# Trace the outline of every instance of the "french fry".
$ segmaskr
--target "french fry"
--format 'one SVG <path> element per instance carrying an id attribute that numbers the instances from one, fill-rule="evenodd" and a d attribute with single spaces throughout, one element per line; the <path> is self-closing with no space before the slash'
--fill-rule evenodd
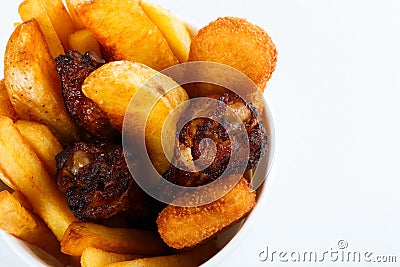
<path id="1" fill-rule="evenodd" d="M 140 6 L 139 0 L 98 0 L 94 1 L 78 0 L 71 0 L 75 13 L 82 22 L 92 33 L 114 60 L 127 60 L 142 63 L 156 70 L 161 70 L 178 63 L 178 61 L 172 52 L 164 36 L 148 17 Z"/>
<path id="2" fill-rule="evenodd" d="M 11 194 L 7 191 L 2 191 L 0 194 L 0 228 L 9 233 L 31 244 L 34 244 L 53 256 L 63 264 L 69 264 L 69 257 L 61 253 L 60 244 L 54 235 L 41 219 L 35 214 L 28 210 Z"/>
<path id="3" fill-rule="evenodd" d="M 73 4 L 71 1 L 72 0 L 65 0 L 66 6 L 67 4 L 68 11 L 74 25 L 77 30 L 85 28 L 85 27 L 81 21 L 77 16 L 74 9 Z"/>
<path id="4" fill-rule="evenodd" d="M 46 168 L 50 177 L 55 177 L 57 171 L 55 157 L 63 148 L 56 138 L 49 129 L 46 125 L 37 122 L 22 120 L 20 120 L 14 123 L 20 133 L 37 155 Z"/>
<path id="5" fill-rule="evenodd" d="M 96 224 L 76 221 L 69 226 L 61 242 L 61 249 L 63 253 L 74 256 L 81 256 L 85 249 L 91 247 L 117 253 L 140 255 L 164 255 L 168 253 L 168 249 L 159 237 L 157 233 L 143 230 L 122 228 L 111 228 Z"/>
<path id="6" fill-rule="evenodd" d="M 50 129 L 62 143 L 68 144 L 78 139 L 79 131 L 66 110 L 61 93 L 61 83 L 60 78 L 56 72 L 55 63 L 49 52 L 47 44 L 44 38 L 38 23 L 34 19 L 26 22 L 17 27 L 8 41 L 4 58 L 5 60 L 4 69 L 5 85 L 12 104 L 19 118 L 22 119 L 38 121 L 48 126 Z"/>
<path id="7" fill-rule="evenodd" d="M 17 190 L 23 194 L 31 204 L 35 211 L 45 222 L 59 240 L 61 240 L 66 230 L 71 223 L 76 220 L 73 214 L 68 207 L 65 199 L 57 188 L 54 180 L 50 178 L 44 166 L 35 153 L 25 140 L 9 118 L 0 115 L 0 166 Z"/>
<path id="8" fill-rule="evenodd" d="M 45 8 L 47 14 L 65 50 L 69 50 L 68 36 L 74 32 L 75 28 L 73 23 L 64 5 L 63 4 L 62 0 L 37 0 L 42 3 Z"/>
<path id="9" fill-rule="evenodd" d="M 188 207 L 168 206 L 162 210 L 157 219 L 158 230 L 165 243 L 174 248 L 179 249 L 187 247 L 192 247 L 201 242 L 211 237 L 219 231 L 229 226 L 238 221 L 245 216 L 252 210 L 256 203 L 255 199 L 256 195 L 255 191 L 251 190 L 249 184 L 244 177 L 225 196 L 209 204 L 197 207 Z"/>
<path id="10" fill-rule="evenodd" d="M 33 211 L 33 208 L 27 199 L 18 191 L 14 191 L 13 193 L 12 191 L 12 197 L 20 203 L 25 209 L 29 211 Z"/>
<path id="11" fill-rule="evenodd" d="M 17 115 L 12 105 L 7 92 L 5 85 L 4 80 L 1 80 L 0 83 L 0 115 L 6 116 L 11 118 L 11 119 L 15 121 L 17 119 Z"/>
<path id="12" fill-rule="evenodd" d="M 81 266 L 84 267 L 102 267 L 108 264 L 124 261 L 127 261 L 136 259 L 141 258 L 141 256 L 125 254 L 121 254 L 109 252 L 103 250 L 90 247 L 84 250 L 81 257 Z"/>
<path id="13" fill-rule="evenodd" d="M 130 261 L 121 262 L 105 265 L 107 267 L 183 267 L 181 266 L 190 267 L 196 267 L 202 264 L 211 257 L 217 252 L 217 248 L 213 242 L 207 242 L 207 243 L 198 247 L 191 251 L 175 255 L 165 256 L 161 256 L 150 258 L 143 258 Z"/>
<path id="14" fill-rule="evenodd" d="M 81 29 L 71 34 L 68 38 L 69 45 L 71 50 L 77 50 L 82 54 L 87 53 L 85 52 L 91 51 L 95 53 L 100 57 L 101 56 L 100 45 L 92 34 L 88 29 Z"/>
<path id="15" fill-rule="evenodd" d="M 40 0 L 26 0 L 20 4 L 18 11 L 21 17 L 24 22 L 31 20 L 33 17 L 39 23 L 41 31 L 43 32 L 44 36 L 49 48 L 52 58 L 54 58 L 61 54 L 64 54 L 64 49 L 60 40 L 47 13 L 45 8 Z"/>
<path id="16" fill-rule="evenodd" d="M 140 4 L 145 13 L 163 34 L 167 41 L 172 51 L 177 58 L 181 62 L 187 62 L 189 55 L 191 40 L 191 36 L 184 23 L 169 11 L 163 7 L 159 5 L 153 3 L 147 0 L 141 0 Z"/>

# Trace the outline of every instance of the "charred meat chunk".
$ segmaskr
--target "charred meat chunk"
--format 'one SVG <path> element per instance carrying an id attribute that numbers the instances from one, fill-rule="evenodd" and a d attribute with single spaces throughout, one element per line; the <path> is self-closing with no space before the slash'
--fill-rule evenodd
<path id="1" fill-rule="evenodd" d="M 62 86 L 62 94 L 68 112 L 76 123 L 94 137 L 105 139 L 115 139 L 120 135 L 116 129 L 111 124 L 105 112 L 94 102 L 83 94 L 82 89 L 82 85 L 89 74 L 104 64 L 106 62 L 90 51 L 83 55 L 76 51 L 69 51 L 64 55 L 60 55 L 55 59 L 57 71 L 61 78 Z"/>
<path id="2" fill-rule="evenodd" d="M 265 127 L 259 122 L 257 110 L 254 107 L 232 92 L 228 92 L 221 95 L 215 95 L 210 97 L 218 100 L 219 105 L 215 108 L 214 115 L 221 122 L 229 119 L 228 107 L 233 111 L 234 115 L 240 118 L 239 123 L 244 126 L 245 131 L 241 130 L 238 125 L 230 125 L 229 128 L 230 135 L 224 125 L 211 118 L 201 117 L 195 118 L 191 120 L 184 125 L 179 133 L 173 161 L 169 170 L 164 174 L 164 178 L 177 185 L 191 187 L 204 185 L 218 179 L 226 170 L 228 175 L 238 173 L 242 170 L 249 170 L 255 168 L 260 160 L 265 154 L 267 150 L 267 137 Z M 201 150 L 202 140 L 210 139 L 215 147 L 215 154 L 210 154 L 214 157 L 210 161 L 210 155 L 202 155 L 202 151 L 208 151 L 205 149 Z M 196 102 L 192 102 L 189 111 L 198 112 L 199 109 L 206 109 L 211 107 L 196 105 Z M 244 146 L 247 141 L 249 148 L 248 160 L 243 160 L 246 156 L 241 157 L 240 154 L 244 153 L 240 148 Z M 239 155 L 240 160 L 232 160 L 232 154 Z M 184 116 L 180 119 L 185 119 Z"/>
<path id="3" fill-rule="evenodd" d="M 155 210 L 154 205 L 154 200 L 149 196 L 137 185 L 126 164 L 123 154 L 122 146 L 102 141 L 92 143 L 78 142 L 59 153 L 56 157 L 58 171 L 56 177 L 56 182 L 59 190 L 66 196 L 67 202 L 69 207 L 77 218 L 82 221 L 90 221 L 97 222 L 103 219 L 107 219 L 117 215 L 123 215 L 135 224 L 135 220 L 139 224 L 154 215 Z"/>

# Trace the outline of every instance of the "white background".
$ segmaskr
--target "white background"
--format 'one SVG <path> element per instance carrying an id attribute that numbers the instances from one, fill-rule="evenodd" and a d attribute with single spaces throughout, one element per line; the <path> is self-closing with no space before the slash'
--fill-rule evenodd
<path id="1" fill-rule="evenodd" d="M 270 34 L 279 52 L 277 69 L 267 87 L 265 96 L 271 108 L 275 121 L 277 141 L 274 165 L 267 182 L 263 197 L 246 226 L 245 233 L 231 243 L 227 255 L 212 262 L 219 266 L 314 266 L 310 263 L 301 264 L 290 262 L 282 263 L 275 257 L 274 261 L 259 262 L 258 254 L 267 247 L 271 250 L 284 251 L 315 251 L 321 254 L 325 251 L 338 250 L 338 240 L 347 240 L 348 246 L 347 251 L 370 251 L 375 255 L 397 255 L 397 264 L 353 263 L 345 266 L 398 266 L 400 261 L 400 155 L 400 2 L 395 0 L 371 1 L 342 0 L 242 1 L 236 0 L 226 1 L 204 0 L 199 1 L 177 0 L 156 0 L 179 15 L 203 26 L 219 16 L 239 16 L 261 26 Z M 12 27 L 12 23 L 18 19 L 16 2 L 1 3 L 1 55 Z M 0 266 L 26 266 L 0 240 Z M 334 263 L 327 260 L 315 266 L 344 266 L 341 261 Z"/>

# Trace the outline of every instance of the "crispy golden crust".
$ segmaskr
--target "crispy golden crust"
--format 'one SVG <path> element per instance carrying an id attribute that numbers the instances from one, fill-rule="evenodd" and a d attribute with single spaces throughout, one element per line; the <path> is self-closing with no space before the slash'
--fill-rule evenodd
<path id="1" fill-rule="evenodd" d="M 0 115 L 6 116 L 10 118 L 15 121 L 17 119 L 17 115 L 12 105 L 7 92 L 5 85 L 4 80 L 0 80 Z"/>
<path id="2" fill-rule="evenodd" d="M 277 59 L 277 51 L 274 44 L 268 34 L 261 28 L 248 22 L 247 20 L 240 18 L 224 17 L 216 20 L 200 30 L 193 40 L 191 46 L 189 57 L 189 61 L 210 61 L 225 64 L 235 68 L 247 75 L 257 85 L 259 89 L 263 91 L 275 68 Z"/>
<path id="3" fill-rule="evenodd" d="M 213 203 L 198 207 L 186 207 L 168 206 L 160 213 L 157 219 L 158 230 L 165 243 L 171 247 L 178 249 L 188 247 L 192 247 L 204 240 L 211 237 L 219 231 L 231 225 L 247 215 L 252 210 L 256 203 L 255 199 L 256 195 L 255 191 L 251 190 L 249 184 L 246 179 L 242 178 L 236 186 L 226 195 Z"/>

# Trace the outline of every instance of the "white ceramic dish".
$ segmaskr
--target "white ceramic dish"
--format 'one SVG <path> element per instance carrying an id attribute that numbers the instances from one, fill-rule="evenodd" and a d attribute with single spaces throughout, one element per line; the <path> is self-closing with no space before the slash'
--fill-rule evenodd
<path id="1" fill-rule="evenodd" d="M 228 229 L 217 235 L 217 243 L 221 250 L 214 256 L 201 266 L 207 267 L 220 265 L 224 258 L 231 256 L 232 250 L 241 242 L 249 230 L 257 219 L 253 216 L 258 213 L 256 211 L 258 204 L 247 218 L 236 224 Z M 36 246 L 29 244 L 5 232 L 0 230 L 0 238 L 4 240 L 11 250 L 15 252 L 16 256 L 29 266 L 38 267 L 50 266 L 63 267 L 54 258 Z M 275 139 L 273 121 L 270 111 L 267 104 L 265 111 L 265 115 L 268 119 L 268 125 L 266 125 L 269 137 L 269 148 L 266 173 L 268 174 L 272 164 L 274 152 Z M 183 19 L 194 34 L 199 25 L 189 19 Z M 265 197 L 263 193 L 264 182 L 257 191 L 257 203 L 264 201 Z M 2 40 L 3 44 L 7 42 L 8 38 Z M 17 9 L 15 7 L 15 13 L 17 13 Z M 3 70 L 3 65 L 0 69 Z M 0 183 L 0 190 L 2 185 Z"/>

